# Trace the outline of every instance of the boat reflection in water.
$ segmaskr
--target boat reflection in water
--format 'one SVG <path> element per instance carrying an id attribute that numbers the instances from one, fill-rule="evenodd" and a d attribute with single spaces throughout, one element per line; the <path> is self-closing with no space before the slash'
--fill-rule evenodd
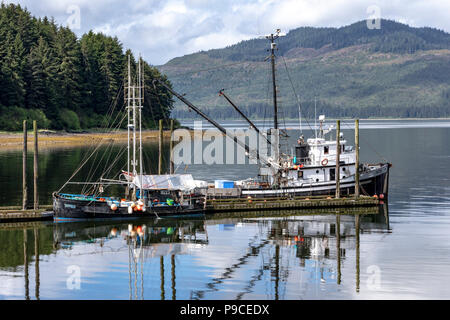
<path id="1" fill-rule="evenodd" d="M 268 299 L 289 299 L 303 297 L 300 288 L 306 287 L 304 297 L 308 298 L 307 292 L 311 293 L 310 285 L 333 284 L 339 286 L 343 281 L 342 267 L 344 259 L 348 269 L 354 269 L 350 259 L 354 260 L 355 278 L 345 279 L 346 289 L 351 283 L 351 290 L 360 291 L 360 234 L 390 232 L 388 212 L 386 204 L 375 212 L 359 212 L 337 211 L 332 214 L 308 214 L 296 212 L 261 212 L 220 214 L 203 219 L 179 220 L 164 219 L 121 221 L 100 221 L 68 223 L 56 223 L 41 227 L 41 237 L 36 233 L 35 239 L 47 251 L 39 253 L 37 245 L 35 251 L 36 256 L 50 254 L 60 252 L 78 262 L 77 256 L 97 255 L 96 260 L 92 260 L 93 266 L 100 261 L 122 265 L 128 270 L 128 291 L 121 281 L 113 284 L 121 299 L 125 298 L 124 294 L 127 290 L 129 299 L 212 299 L 251 299 L 256 296 Z M 30 256 L 25 255 L 25 299 L 29 299 L 28 280 Z M 149 272 L 148 264 L 159 260 L 158 275 L 144 276 Z M 48 295 L 39 291 L 39 283 L 36 287 L 36 298 Z M 35 265 L 35 274 L 39 276 L 39 264 Z M 121 272 L 110 276 L 114 279 L 120 278 Z M 108 290 L 101 287 L 102 294 L 109 295 Z M 24 253 L 29 245 L 25 236 Z M 306 274 L 308 278 L 298 278 L 299 273 Z M 289 292 L 296 285 L 295 294 Z M 186 287 L 186 283 L 193 283 L 192 287 Z M 229 238 L 231 234 L 240 238 Z M 128 268 L 125 267 L 128 254 Z M 78 299 L 84 299 L 84 292 Z M 171 292 L 165 292 L 170 286 Z"/>

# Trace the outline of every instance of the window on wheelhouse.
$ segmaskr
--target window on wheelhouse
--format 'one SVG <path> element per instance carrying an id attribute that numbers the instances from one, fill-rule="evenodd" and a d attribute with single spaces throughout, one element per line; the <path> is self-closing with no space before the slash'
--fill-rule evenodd
<path id="1" fill-rule="evenodd" d="M 324 154 L 329 154 L 329 146 L 324 146 Z"/>
<path id="2" fill-rule="evenodd" d="M 331 168 L 330 171 L 330 181 L 334 181 L 336 179 L 335 168 Z"/>

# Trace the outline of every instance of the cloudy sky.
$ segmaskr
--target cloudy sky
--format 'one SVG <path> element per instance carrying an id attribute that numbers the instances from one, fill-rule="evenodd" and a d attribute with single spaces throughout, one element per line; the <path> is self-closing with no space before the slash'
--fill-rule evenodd
<path id="1" fill-rule="evenodd" d="M 18 0 L 5 2 L 19 3 L 27 8 L 33 15 L 54 17 L 58 24 L 70 26 L 79 36 L 92 29 L 113 36 L 117 36 L 126 48 L 130 48 L 136 53 L 141 53 L 147 61 L 154 65 L 160 65 L 175 57 L 204 50 L 222 47 L 270 33 L 279 27 L 284 32 L 302 26 L 330 26 L 337 27 L 366 19 L 379 12 L 382 18 L 393 19 L 416 27 L 429 26 L 450 32 L 450 1 L 446 0 L 230 0 L 139 0 L 132 1 L 113 0 Z"/>

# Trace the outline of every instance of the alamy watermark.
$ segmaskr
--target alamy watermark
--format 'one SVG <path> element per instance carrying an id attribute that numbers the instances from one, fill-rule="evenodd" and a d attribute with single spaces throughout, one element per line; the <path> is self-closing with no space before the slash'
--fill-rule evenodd
<path id="1" fill-rule="evenodd" d="M 381 270 L 379 266 L 375 265 L 370 265 L 367 269 L 366 271 L 369 275 L 366 283 L 368 290 L 373 290 L 371 291 L 380 290 L 381 286 Z"/>
<path id="2" fill-rule="evenodd" d="M 66 13 L 70 15 L 66 21 L 69 28 L 73 30 L 79 30 L 81 27 L 81 10 L 79 6 L 75 5 L 71 5 L 67 7 Z"/>
<path id="3" fill-rule="evenodd" d="M 371 30 L 376 29 L 381 29 L 381 8 L 376 5 L 372 5 L 367 8 L 366 13 L 370 14 L 366 21 L 367 28 Z"/>
<path id="4" fill-rule="evenodd" d="M 70 274 L 66 281 L 66 288 L 70 290 L 80 290 L 81 288 L 81 269 L 79 266 L 75 265 L 71 265 L 67 267 L 66 272 L 66 273 Z"/>
<path id="5" fill-rule="evenodd" d="M 173 142 L 178 142 L 173 149 L 173 160 L 175 165 L 205 164 L 209 165 L 216 164 L 258 164 L 258 157 L 268 159 L 275 159 L 279 152 L 278 147 L 277 134 L 272 134 L 268 135 L 251 130 L 237 129 L 226 129 L 226 137 L 221 131 L 214 129 L 203 130 L 202 121 L 194 121 L 194 131 L 183 129 L 178 129 L 174 131 L 171 138 Z M 245 149 L 244 145 L 248 145 L 248 150 Z"/>

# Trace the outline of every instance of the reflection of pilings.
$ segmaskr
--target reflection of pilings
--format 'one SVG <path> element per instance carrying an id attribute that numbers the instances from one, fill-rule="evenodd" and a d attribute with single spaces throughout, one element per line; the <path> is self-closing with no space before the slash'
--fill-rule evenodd
<path id="1" fill-rule="evenodd" d="M 40 257 L 39 250 L 39 230 L 35 228 L 34 231 L 35 259 L 35 296 L 38 301 L 39 299 L 40 280 L 39 267 L 39 261 Z"/>
<path id="2" fill-rule="evenodd" d="M 162 255 L 160 258 L 160 267 L 161 285 L 161 300 L 165 300 L 164 280 L 164 258 Z"/>
<path id="3" fill-rule="evenodd" d="M 274 286 L 275 292 L 275 300 L 279 300 L 279 260 L 280 248 L 278 244 L 275 247 L 275 287 Z"/>
<path id="4" fill-rule="evenodd" d="M 340 242 L 340 215 L 336 215 L 336 235 L 337 255 L 337 284 L 340 285 L 341 283 L 341 261 Z"/>
<path id="5" fill-rule="evenodd" d="M 171 257 L 171 268 L 172 286 L 172 300 L 176 300 L 176 284 L 175 277 L 176 279 L 175 268 L 175 256 L 174 253 Z"/>
<path id="6" fill-rule="evenodd" d="M 132 294 L 131 277 L 131 249 L 132 251 L 131 246 L 131 245 L 130 242 L 128 246 L 129 256 L 129 300 L 132 300 Z"/>
<path id="7" fill-rule="evenodd" d="M 27 231 L 25 228 L 23 231 L 23 235 L 24 253 L 24 267 L 25 287 L 25 298 L 26 300 L 30 300 L 29 293 L 29 285 L 28 270 L 28 266 L 27 247 L 28 242 L 27 235 Z"/>
<path id="8" fill-rule="evenodd" d="M 390 229 L 389 222 L 388 205 L 387 203 L 386 203 L 382 205 L 383 209 L 384 216 L 385 218 L 385 220 L 387 227 L 388 232 Z"/>
<path id="9" fill-rule="evenodd" d="M 360 219 L 359 215 L 355 215 L 355 222 L 356 242 L 356 292 L 359 292 L 360 288 Z"/>
<path id="10" fill-rule="evenodd" d="M 256 246 L 250 246 L 250 250 L 243 257 L 239 258 L 239 262 L 225 269 L 226 270 L 221 277 L 213 279 L 214 280 L 206 285 L 210 290 L 202 290 L 193 292 L 190 299 L 199 299 L 203 298 L 205 291 L 219 291 L 215 286 L 221 283 L 226 279 L 231 278 L 231 274 L 242 265 L 244 265 L 249 257 L 257 255 L 262 248 L 269 243 L 269 240 L 266 240 Z"/>

